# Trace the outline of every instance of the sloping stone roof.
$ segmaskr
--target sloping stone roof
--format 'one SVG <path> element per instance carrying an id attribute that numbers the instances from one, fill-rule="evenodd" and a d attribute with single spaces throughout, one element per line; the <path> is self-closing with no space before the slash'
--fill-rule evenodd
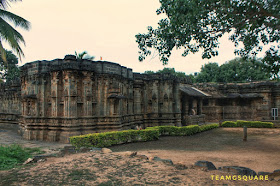
<path id="1" fill-rule="evenodd" d="M 180 85 L 180 88 L 179 89 L 186 94 L 190 96 L 199 97 L 209 97 L 210 95 L 200 90 L 195 88 L 188 85 Z"/>

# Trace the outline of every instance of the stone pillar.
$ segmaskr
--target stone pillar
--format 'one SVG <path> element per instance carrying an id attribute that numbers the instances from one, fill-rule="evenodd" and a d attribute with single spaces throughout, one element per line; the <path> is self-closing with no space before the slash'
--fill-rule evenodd
<path id="1" fill-rule="evenodd" d="M 63 89 L 64 103 L 64 117 L 70 117 L 70 80 L 69 76 L 70 76 L 69 72 L 65 71 L 63 71 L 63 87 L 64 85 Z"/>
<path id="2" fill-rule="evenodd" d="M 99 116 L 103 115 L 102 101 L 103 95 L 103 82 L 101 78 L 98 78 L 97 83 L 97 98 L 96 111 L 96 115 Z"/>
<path id="3" fill-rule="evenodd" d="M 134 106 L 133 99 L 134 95 L 133 94 L 133 85 L 130 84 L 128 90 L 128 113 L 129 115 L 133 114 L 133 104 Z"/>
<path id="4" fill-rule="evenodd" d="M 92 114 L 92 82 L 90 78 L 91 74 L 87 72 L 83 72 L 83 73 L 85 77 L 84 81 L 83 82 L 83 104 L 84 116 L 91 116 Z"/>
<path id="5" fill-rule="evenodd" d="M 152 109 L 153 111 L 151 112 L 156 113 L 160 112 L 159 111 L 159 97 L 158 88 L 160 88 L 156 85 L 160 83 L 158 81 L 154 81 L 153 83 L 152 96 Z"/>
<path id="6" fill-rule="evenodd" d="M 180 111 L 181 104 L 179 92 L 179 83 L 175 82 L 174 83 L 174 98 L 175 106 L 174 110 L 176 122 L 175 125 L 180 127 L 181 125 L 182 127 L 181 118 L 181 109 Z"/>
<path id="7" fill-rule="evenodd" d="M 40 113 L 39 104 L 40 104 L 39 101 L 40 97 L 39 92 L 39 75 L 33 77 L 35 82 L 34 89 L 34 94 L 37 95 L 37 99 L 35 100 L 34 101 L 34 107 L 35 105 L 33 116 L 34 116 L 38 117 Z"/>
<path id="8" fill-rule="evenodd" d="M 103 115 L 105 116 L 109 115 L 109 104 L 107 100 L 108 100 L 108 95 L 109 83 L 108 81 L 110 80 L 106 79 L 105 80 L 104 84 L 103 87 L 104 85 L 103 100 L 102 98 L 103 102 L 102 106 L 103 108 Z"/>
<path id="9" fill-rule="evenodd" d="M 54 72 L 52 73 L 51 86 L 51 95 L 52 109 L 51 116 L 53 117 L 57 117 L 58 115 L 58 107 L 59 105 L 58 100 L 59 102 L 58 98 L 58 94 L 59 78 L 58 76 L 59 72 Z"/>
<path id="10" fill-rule="evenodd" d="M 202 113 L 202 99 L 198 99 L 197 102 L 197 115 L 201 115 Z"/>
<path id="11" fill-rule="evenodd" d="M 141 92 L 140 87 L 138 87 L 134 89 L 134 114 L 140 114 L 141 112 Z"/>
<path id="12" fill-rule="evenodd" d="M 114 99 L 109 99 L 109 103 L 110 107 L 109 110 L 109 114 L 111 117 L 114 113 Z"/>
<path id="13" fill-rule="evenodd" d="M 68 117 L 72 117 L 76 118 L 77 116 L 77 82 L 76 84 L 77 80 L 76 80 L 74 75 L 72 72 L 71 75 L 69 79 L 70 91 L 69 90 L 70 94 L 69 96 L 70 100 L 69 99 L 70 105 L 69 110 L 70 116 Z"/>
<path id="14" fill-rule="evenodd" d="M 180 104 L 179 89 L 179 83 L 174 82 L 174 96 L 175 108 L 174 112 L 176 113 L 180 113 L 181 112 L 180 108 Z"/>
<path id="15" fill-rule="evenodd" d="M 45 86 L 47 82 L 45 79 L 42 79 L 41 88 L 41 96 L 40 101 L 41 99 L 40 105 L 41 103 L 41 109 L 40 113 L 41 117 L 45 117 L 45 111 L 46 113 L 45 108 L 45 101 L 46 103 L 45 97 L 45 93 L 46 89 L 45 91 Z"/>

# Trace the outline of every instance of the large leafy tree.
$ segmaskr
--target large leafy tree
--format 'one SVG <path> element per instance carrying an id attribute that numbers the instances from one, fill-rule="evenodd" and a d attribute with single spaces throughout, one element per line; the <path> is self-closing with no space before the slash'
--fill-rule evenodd
<path id="1" fill-rule="evenodd" d="M 218 63 L 209 63 L 207 64 L 206 64 L 201 67 L 201 71 L 198 75 L 195 80 L 197 82 L 217 82 L 219 78 L 220 70 Z"/>
<path id="2" fill-rule="evenodd" d="M 10 22 L 16 27 L 20 27 L 24 29 L 29 30 L 30 28 L 30 23 L 26 20 L 25 19 L 10 12 L 6 10 L 9 6 L 9 2 L 13 2 L 22 1 L 20 0 L 0 0 L 0 53 L 3 60 L 6 61 L 6 55 L 5 50 L 3 46 L 3 41 L 7 42 L 16 53 L 19 57 L 21 60 L 21 57 L 25 55 L 24 54 L 20 46 L 21 43 L 25 44 L 25 42 L 23 36 L 12 26 L 8 23 Z"/>
<path id="3" fill-rule="evenodd" d="M 158 53 L 163 64 L 167 64 L 172 51 L 175 48 L 184 50 L 182 55 L 185 56 L 191 53 L 195 53 L 202 49 L 202 58 L 210 58 L 219 54 L 217 50 L 219 44 L 219 39 L 226 33 L 230 33 L 230 39 L 237 48 L 241 42 L 244 47 L 239 48 L 234 52 L 244 57 L 252 57 L 262 50 L 264 45 L 275 44 L 266 51 L 266 55 L 262 61 L 269 66 L 271 71 L 277 76 L 279 69 L 279 58 L 280 54 L 279 50 L 280 46 L 279 43 L 280 35 L 279 31 L 280 27 L 280 0 L 187 0 L 160 0 L 161 6 L 157 11 L 157 14 L 166 14 L 167 18 L 160 20 L 157 28 L 148 27 L 148 33 L 140 34 L 136 35 L 136 39 L 139 49 L 139 60 L 142 61 L 147 56 L 151 54 L 151 48 L 154 48 Z"/>
<path id="4" fill-rule="evenodd" d="M 20 75 L 20 71 L 17 64 L 18 64 L 18 58 L 11 52 L 13 51 L 7 51 L 6 49 L 6 61 L 8 62 L 4 62 L 2 58 L 0 58 L 0 80 L 4 80 L 8 81 L 19 77 Z"/>
<path id="5" fill-rule="evenodd" d="M 269 73 L 265 70 L 266 66 L 259 60 L 251 60 L 247 59 L 247 60 L 240 58 L 236 58 L 234 59 L 229 61 L 225 63 L 220 66 L 216 63 L 209 63 L 202 66 L 201 71 L 195 79 L 196 82 L 247 82 L 263 80 L 269 80 L 271 74 Z"/>

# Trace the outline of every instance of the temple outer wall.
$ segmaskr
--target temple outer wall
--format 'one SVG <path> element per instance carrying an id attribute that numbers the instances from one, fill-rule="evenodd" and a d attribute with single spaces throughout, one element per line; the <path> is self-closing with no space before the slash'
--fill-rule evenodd
<path id="1" fill-rule="evenodd" d="M 271 108 L 276 108 L 280 109 L 280 105 L 279 100 L 280 96 L 280 83 L 276 82 L 253 82 L 251 83 L 241 83 L 213 84 L 209 83 L 199 84 L 193 85 L 197 88 L 203 91 L 212 95 L 211 97 L 207 98 L 207 102 L 205 101 L 202 108 L 202 112 L 206 115 L 206 121 L 211 122 L 216 122 L 228 120 L 250 120 L 265 121 L 269 121 L 273 120 L 271 113 Z M 276 118 L 277 120 L 280 118 Z"/>
<path id="2" fill-rule="evenodd" d="M 94 62 L 85 60 L 80 61 L 75 59 L 71 56 L 64 59 L 58 59 L 51 61 L 39 61 L 26 64 L 22 67 L 21 80 L 22 114 L 20 121 L 20 131 L 24 138 L 30 140 L 38 140 L 68 142 L 70 136 L 99 132 L 129 129 L 139 126 L 143 128 L 152 126 L 165 125 L 172 125 L 181 126 L 181 117 L 179 93 L 179 83 L 186 83 L 187 79 L 179 79 L 169 74 L 159 74 L 149 75 L 134 73 L 130 69 L 111 62 L 99 61 Z"/>
<path id="3" fill-rule="evenodd" d="M 21 114 L 21 99 L 20 90 L 21 88 L 20 79 L 15 79 L 15 80 L 7 82 L 0 83 L 0 127 L 5 129 L 5 128 L 14 130 L 18 130 L 18 124 L 19 118 Z"/>

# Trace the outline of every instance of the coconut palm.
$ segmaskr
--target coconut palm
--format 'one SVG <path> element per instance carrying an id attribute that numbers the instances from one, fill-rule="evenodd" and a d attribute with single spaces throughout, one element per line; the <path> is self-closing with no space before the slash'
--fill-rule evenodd
<path id="1" fill-rule="evenodd" d="M 6 53 L 4 47 L 3 49 L 2 41 L 6 41 L 16 53 L 19 57 L 21 60 L 21 56 L 25 56 L 20 46 L 20 43 L 26 44 L 25 43 L 23 36 L 16 30 L 6 21 L 8 21 L 14 24 L 16 28 L 17 27 L 20 27 L 28 31 L 30 27 L 30 23 L 26 20 L 25 19 L 10 12 L 5 10 L 9 6 L 9 2 L 13 2 L 20 1 L 22 0 L 0 0 L 0 50 L 1 56 L 4 61 L 6 61 Z"/>
<path id="2" fill-rule="evenodd" d="M 90 56 L 87 51 L 83 51 L 82 53 L 77 53 L 75 50 L 75 55 L 77 59 L 81 59 L 94 60 L 95 56 Z"/>

